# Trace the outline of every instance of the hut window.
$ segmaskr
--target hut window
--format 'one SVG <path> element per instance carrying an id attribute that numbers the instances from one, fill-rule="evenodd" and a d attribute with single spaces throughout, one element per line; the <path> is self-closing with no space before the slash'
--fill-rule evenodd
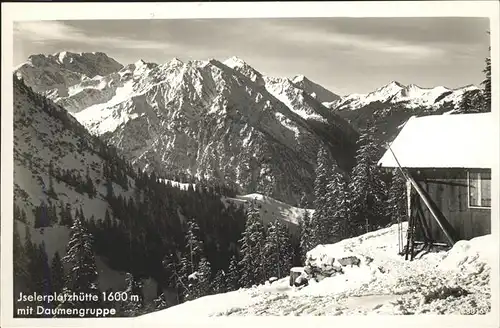
<path id="1" fill-rule="evenodd" d="M 468 172 L 468 178 L 469 200 L 469 207 L 476 208 L 491 208 L 491 173 L 487 172 Z"/>

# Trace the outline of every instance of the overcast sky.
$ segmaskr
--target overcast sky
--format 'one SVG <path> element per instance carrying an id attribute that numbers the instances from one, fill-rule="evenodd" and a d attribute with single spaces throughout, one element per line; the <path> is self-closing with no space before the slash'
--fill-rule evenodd
<path id="1" fill-rule="evenodd" d="M 32 54 L 49 54 L 65 50 L 79 52 L 102 51 L 123 64 L 133 63 L 139 59 L 163 64 L 174 57 L 182 60 L 215 58 L 221 60 L 234 56 L 240 57 L 256 69 L 266 75 L 286 77 L 302 74 L 340 95 L 369 92 L 393 80 L 406 84 L 414 83 L 423 87 L 431 87 L 441 85 L 453 88 L 471 84 L 479 84 L 483 78 L 484 59 L 488 56 L 489 38 L 489 20 L 485 18 L 318 18 L 296 19 L 223 19 L 131 20 L 42 21 L 20 22 L 14 24 L 14 65 L 22 63 Z"/>

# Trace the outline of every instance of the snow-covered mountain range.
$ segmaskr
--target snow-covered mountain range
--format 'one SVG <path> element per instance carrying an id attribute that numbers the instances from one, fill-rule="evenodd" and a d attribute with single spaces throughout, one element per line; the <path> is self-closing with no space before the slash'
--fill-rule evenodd
<path id="1" fill-rule="evenodd" d="M 333 108 L 338 111 L 345 110 L 355 110 L 375 102 L 394 104 L 399 104 L 409 108 L 414 108 L 424 107 L 430 109 L 437 109 L 448 103 L 457 106 L 464 93 L 470 91 L 479 89 L 476 86 L 470 85 L 455 89 L 450 89 L 443 86 L 439 86 L 431 88 L 423 88 L 414 84 L 410 84 L 406 86 L 396 81 L 391 82 L 367 94 L 351 94 L 341 98 L 337 101 L 326 104 L 328 107 Z"/>
<path id="2" fill-rule="evenodd" d="M 116 65 L 114 71 L 106 75 L 85 74 L 77 84 L 72 73 L 64 63 L 74 58 L 85 58 L 91 55 L 64 53 L 64 60 L 57 60 L 61 54 L 33 59 L 16 70 L 17 75 L 22 77 L 27 85 L 47 84 L 43 71 L 50 75 L 55 70 L 54 65 L 60 64 L 58 81 L 68 81 L 64 88 L 63 82 L 38 88 L 70 112 L 93 133 L 103 136 L 138 166 L 158 172 L 179 171 L 197 176 L 225 181 L 238 185 L 243 193 L 262 192 L 292 204 L 297 202 L 303 192 L 311 194 L 317 148 L 321 140 L 330 145 L 340 166 L 348 170 L 352 164 L 357 131 L 291 80 L 266 77 L 239 58 L 233 57 L 223 62 L 216 60 L 182 62 L 176 58 L 164 64 L 147 63 L 141 60 L 125 66 Z M 303 78 L 294 80 L 303 84 L 307 90 L 317 90 L 317 95 L 329 100 L 336 96 Z M 104 66 L 110 68 L 107 59 Z M 271 190 L 266 190 L 270 185 L 275 187 Z"/>
<path id="3" fill-rule="evenodd" d="M 367 121 L 375 119 L 384 141 L 392 139 L 400 125 L 412 115 L 438 114 L 455 109 L 466 92 L 478 90 L 474 85 L 453 90 L 440 86 L 433 88 L 422 88 L 413 84 L 406 86 L 394 81 L 367 94 L 353 94 L 341 97 L 301 75 L 290 78 L 266 76 L 238 57 L 232 57 L 222 62 L 215 59 L 183 61 L 175 58 L 164 64 L 148 63 L 142 60 L 124 66 L 102 53 L 81 53 L 62 52 L 51 55 L 34 55 L 16 69 L 15 73 L 37 92 L 41 92 L 73 114 L 76 119 L 93 133 L 102 136 L 126 155 L 135 165 L 161 174 L 167 172 L 180 172 L 237 185 L 242 193 L 264 193 L 291 204 L 296 204 L 301 193 L 311 193 L 316 153 L 320 140 L 329 144 L 338 163 L 343 169 L 351 169 L 358 131 Z"/>

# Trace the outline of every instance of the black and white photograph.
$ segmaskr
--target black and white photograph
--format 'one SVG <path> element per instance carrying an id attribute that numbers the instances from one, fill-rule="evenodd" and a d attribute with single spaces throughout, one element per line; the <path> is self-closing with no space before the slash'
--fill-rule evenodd
<path id="1" fill-rule="evenodd" d="M 12 98 L 2 105 L 2 259 L 9 251 L 9 266 L 2 260 L 2 277 L 8 269 L 12 282 L 2 278 L 2 290 L 9 287 L 7 298 L 2 297 L 2 320 L 33 319 L 130 318 L 136 326 L 192 317 L 315 316 L 488 316 L 495 312 L 498 275 L 498 184 L 498 95 L 498 55 L 492 54 L 492 42 L 498 35 L 498 11 L 493 21 L 491 11 L 482 16 L 436 15 L 377 17 L 340 16 L 294 17 L 140 17 L 97 19 L 12 19 L 12 63 L 2 63 L 2 76 L 8 75 Z M 485 7 L 498 9 L 498 2 Z"/>

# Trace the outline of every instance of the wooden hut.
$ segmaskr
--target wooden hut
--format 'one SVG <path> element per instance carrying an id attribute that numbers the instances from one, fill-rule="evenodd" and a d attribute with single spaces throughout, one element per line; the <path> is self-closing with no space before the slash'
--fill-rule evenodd
<path id="1" fill-rule="evenodd" d="M 408 120 L 380 160 L 379 165 L 390 170 L 397 169 L 402 171 L 407 181 L 408 217 L 409 226 L 408 243 L 413 248 L 414 241 L 431 245 L 440 244 L 451 246 L 457 241 L 491 233 L 491 169 L 494 164 L 496 151 L 491 146 L 493 139 L 499 137 L 494 135 L 496 122 L 490 113 L 435 115 L 420 117 L 413 117 Z"/>

